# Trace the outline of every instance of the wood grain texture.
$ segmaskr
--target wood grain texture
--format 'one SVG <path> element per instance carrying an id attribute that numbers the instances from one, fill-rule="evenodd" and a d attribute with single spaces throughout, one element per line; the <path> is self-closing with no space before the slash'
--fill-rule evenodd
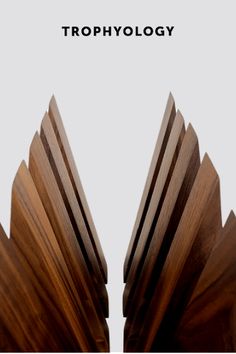
<path id="1" fill-rule="evenodd" d="M 228 351 L 233 352 L 236 350 L 236 329 L 235 325 L 236 321 L 236 306 L 236 259 L 235 255 L 236 243 L 236 218 L 233 212 L 231 212 L 223 229 L 221 237 L 212 252 L 206 264 L 182 318 L 176 334 L 176 346 L 181 350 L 187 351 L 222 352 Z"/>
<path id="2" fill-rule="evenodd" d="M 79 205 L 65 164 L 48 114 L 45 114 L 42 122 L 40 136 L 53 172 L 55 177 L 72 224 L 86 263 L 92 280 L 93 280 L 95 288 L 98 294 L 105 316 L 108 317 L 108 297 L 104 281 L 91 240 Z"/>
<path id="3" fill-rule="evenodd" d="M 46 289 L 61 312 L 73 339 L 74 343 L 78 345 L 78 350 L 87 351 L 96 351 L 97 349 L 92 337 L 91 333 L 84 320 L 84 314 L 76 303 L 74 285 L 53 231 L 34 184 L 26 165 L 22 163 L 17 173 L 13 185 L 12 196 L 11 233 L 11 237 L 32 268 L 36 273 L 41 284 Z"/>
<path id="4" fill-rule="evenodd" d="M 158 218 L 150 245 L 144 262 L 142 271 L 139 275 L 135 292 L 129 309 L 125 326 L 125 347 L 128 347 L 129 337 L 133 344 L 135 338 L 139 336 L 138 331 L 141 326 L 154 291 L 154 287 L 157 282 L 173 239 L 193 184 L 200 165 L 200 161 L 198 143 L 197 137 L 191 125 L 189 125 L 185 135 L 183 141 L 167 192 Z"/>
<path id="5" fill-rule="evenodd" d="M 73 343 L 71 336 L 60 317 L 57 313 L 53 304 L 47 296 L 44 289 L 40 288 L 40 284 L 37 279 L 32 269 L 12 241 L 12 239 L 8 239 L 2 227 L 0 225 L 0 264 L 1 268 L 0 277 L 0 299 L 1 303 L 0 310 L 0 345 L 1 351 L 9 351 L 13 352 L 18 351 L 44 351 L 79 350 L 79 346 Z M 63 331 L 63 336 L 58 337 L 59 331 Z"/>
<path id="6" fill-rule="evenodd" d="M 184 121 L 180 112 L 177 112 L 166 148 L 152 195 L 140 235 L 129 272 L 123 295 L 123 310 L 124 316 L 127 316 L 128 310 L 132 305 L 132 301 L 139 276 L 143 266 L 153 234 L 156 222 L 160 213 L 165 196 L 179 152 L 185 132 Z"/>
<path id="7" fill-rule="evenodd" d="M 34 182 L 46 212 L 54 231 L 57 240 L 75 286 L 76 290 L 76 301 L 81 310 L 85 312 L 85 317 L 87 324 L 91 329 L 93 337 L 97 344 L 100 351 L 109 351 L 109 338 L 108 329 L 94 284 L 91 280 L 89 272 L 82 253 L 76 238 L 76 236 L 57 184 L 45 151 L 40 138 L 37 133 L 33 140 L 30 148 L 29 169 Z"/>
<path id="8" fill-rule="evenodd" d="M 160 168 L 161 164 L 172 127 L 175 117 L 176 113 L 174 100 L 172 95 L 170 93 L 167 103 L 163 119 L 152 159 L 143 193 L 133 230 L 127 252 L 124 264 L 124 282 L 126 282 L 136 249 L 147 212 L 152 195 Z"/>
<path id="9" fill-rule="evenodd" d="M 17 172 L 13 183 L 10 228 L 10 238 L 8 238 L 0 224 L 0 351 L 29 352 L 109 352 L 109 333 L 105 316 L 108 316 L 108 298 L 105 284 L 107 280 L 107 266 L 79 177 L 57 106 L 54 98 L 51 99 L 49 110 L 42 122 L 41 135 L 36 133 L 30 146 L 29 169 L 23 161 Z"/>
<path id="10" fill-rule="evenodd" d="M 131 352 L 219 352 L 236 351 L 236 217 L 232 211 L 222 228 L 219 177 L 207 154 L 200 163 L 198 139 L 190 124 L 186 132 L 183 118 L 178 110 L 176 114 L 174 99 L 170 94 L 168 101 L 124 264 L 124 279 L 126 283 L 123 298 L 123 314 L 127 316 L 124 333 L 124 352 Z M 22 162 L 16 174 L 12 188 L 10 235 L 8 239 L 0 223 L 0 352 L 109 352 L 109 333 L 106 319 L 108 315 L 107 266 L 82 186 L 56 102 L 54 96 L 50 102 L 49 111 L 43 118 L 40 134 L 36 133 L 30 146 L 29 166 Z"/>
<path id="11" fill-rule="evenodd" d="M 56 102 L 54 95 L 50 102 L 49 107 L 49 111 L 48 113 L 63 157 L 74 191 L 77 201 L 80 207 L 83 218 L 86 225 L 88 235 L 89 235 L 96 258 L 101 271 L 105 282 L 107 283 L 107 266 L 105 258 L 103 252 L 91 214 L 82 185 L 68 140 L 58 108 Z"/>
<path id="12" fill-rule="evenodd" d="M 135 349 L 139 351 L 145 351 L 156 350 L 152 347 L 158 345 L 156 337 L 160 328 L 164 320 L 164 327 L 166 330 L 165 321 L 165 315 L 169 316 L 169 308 L 173 311 L 173 320 L 180 315 L 178 311 L 183 311 L 186 305 L 215 242 L 219 235 L 221 228 L 219 181 L 217 174 L 208 156 L 206 154 L 197 175 L 191 192 L 173 240 L 157 284 L 144 321 L 140 334 L 139 340 Z"/>

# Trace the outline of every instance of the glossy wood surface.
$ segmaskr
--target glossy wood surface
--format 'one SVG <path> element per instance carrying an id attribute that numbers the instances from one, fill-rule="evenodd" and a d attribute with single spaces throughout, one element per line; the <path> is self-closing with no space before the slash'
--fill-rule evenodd
<path id="1" fill-rule="evenodd" d="M 152 238 L 156 220 L 158 218 L 172 174 L 179 152 L 185 131 L 184 122 L 183 118 L 179 112 L 177 112 L 162 161 L 159 172 L 148 208 L 145 220 L 140 234 L 139 241 L 136 248 L 125 287 L 123 297 L 123 312 L 124 316 L 127 316 L 128 310 L 132 301 L 138 279 L 142 270 L 143 265 Z"/>
<path id="2" fill-rule="evenodd" d="M 168 100 L 165 111 L 162 123 L 155 148 L 150 167 L 139 208 L 131 237 L 126 256 L 124 264 L 124 282 L 126 282 L 133 259 L 137 245 L 139 241 L 140 235 L 150 202 L 162 161 L 163 157 L 172 127 L 175 117 L 176 113 L 174 99 L 170 93 Z"/>
<path id="3" fill-rule="evenodd" d="M 80 246 L 92 280 L 93 280 L 97 293 L 98 293 L 103 310 L 106 317 L 108 316 L 108 297 L 104 281 L 91 240 L 89 236 L 85 221 L 79 204 L 78 202 L 65 164 L 48 114 L 46 113 L 42 121 L 40 136 L 53 172 L 55 177 L 70 219 L 74 229 L 75 234 Z"/>
<path id="4" fill-rule="evenodd" d="M 236 259 L 235 255 L 236 243 L 236 217 L 232 211 L 227 220 L 219 240 L 215 246 L 209 258 L 203 271 L 181 320 L 176 335 L 176 345 L 180 350 L 189 351 L 219 351 L 224 352 L 226 351 L 235 352 L 236 348 L 236 319 L 235 315 L 236 295 Z"/>
<path id="5" fill-rule="evenodd" d="M 180 219 L 200 165 L 200 161 L 197 136 L 190 124 L 186 132 L 172 176 L 162 207 L 161 211 L 156 223 L 153 235 L 144 263 L 143 268 L 139 276 L 135 293 L 130 306 L 125 326 L 125 338 L 131 337 L 132 342 L 135 335 L 137 336 L 137 328 L 139 328 L 144 318 L 151 298 L 153 294 L 153 283 L 156 283 L 159 277 Z"/>
<path id="6" fill-rule="evenodd" d="M 236 276 L 235 272 L 236 256 L 235 242 L 236 238 L 236 221 L 232 211 L 225 225 L 222 229 L 220 190 L 219 177 L 209 157 L 206 153 L 201 164 L 197 136 L 190 124 L 182 136 L 177 129 L 177 120 L 179 111 L 171 124 L 168 138 L 165 145 L 161 138 L 156 144 L 153 160 L 158 149 L 163 151 L 158 171 L 154 179 L 154 169 L 150 168 L 129 247 L 124 264 L 124 277 L 126 282 L 123 297 L 123 312 L 126 317 L 124 332 L 124 352 L 168 352 L 185 351 L 189 352 L 236 351 L 236 309 L 235 292 Z M 176 154 L 176 141 L 173 137 L 181 136 Z M 162 127 L 166 125 L 167 114 L 165 114 Z M 165 111 L 170 113 L 169 100 Z M 174 162 L 170 163 L 172 155 Z"/>
<path id="7" fill-rule="evenodd" d="M 90 211 L 83 188 L 73 156 L 66 133 L 63 124 L 61 116 L 56 103 L 54 95 L 51 100 L 49 105 L 49 109 L 48 113 L 56 136 L 59 146 L 61 150 L 64 161 L 67 168 L 72 185 L 78 202 L 80 206 L 82 215 L 86 225 L 88 234 L 90 238 L 96 257 L 99 266 L 101 271 L 104 278 L 105 283 L 107 283 L 107 266 L 106 262 L 100 242 Z"/>
<path id="8" fill-rule="evenodd" d="M 16 174 L 12 188 L 12 195 L 10 229 L 9 239 L 2 228 L 0 225 L 0 347 L 0 351 L 47 352 L 109 352 L 109 333 L 105 316 L 108 316 L 108 298 L 105 284 L 107 277 L 105 260 L 79 178 L 58 109 L 54 97 L 50 103 L 51 119 L 47 113 L 42 125 L 42 136 L 36 133 L 30 146 L 29 167 L 23 161 Z"/>

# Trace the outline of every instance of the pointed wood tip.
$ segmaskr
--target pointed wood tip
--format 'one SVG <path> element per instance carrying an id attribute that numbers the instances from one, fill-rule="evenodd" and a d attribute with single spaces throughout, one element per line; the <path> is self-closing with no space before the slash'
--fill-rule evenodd
<path id="1" fill-rule="evenodd" d="M 236 219 L 235 214 L 233 210 L 231 210 L 226 221 L 225 222 L 224 228 L 228 225 L 232 223 L 230 222 L 234 222 Z"/>
<path id="2" fill-rule="evenodd" d="M 37 146 L 38 142 L 40 138 L 38 131 L 36 131 L 34 135 L 30 145 L 29 151 L 30 155 L 33 150 L 34 150 L 35 146 Z"/>
<path id="3" fill-rule="evenodd" d="M 55 95 L 53 94 L 49 102 L 49 108 L 55 106 L 56 105 L 57 106 Z"/>
<path id="4" fill-rule="evenodd" d="M 22 162 L 21 162 L 17 171 L 17 174 L 20 174 L 21 172 L 26 170 L 27 169 L 27 165 L 25 161 L 26 160 L 22 160 Z"/>
<path id="5" fill-rule="evenodd" d="M 185 123 L 184 118 L 182 114 L 179 109 L 178 109 L 176 113 L 176 118 L 175 119 L 180 121 L 183 125 L 184 127 L 185 125 Z"/>
<path id="6" fill-rule="evenodd" d="M 168 103 L 172 104 L 170 105 L 175 105 L 175 101 L 173 96 L 171 92 L 170 91 L 168 98 Z"/>
<path id="7" fill-rule="evenodd" d="M 16 174 L 13 181 L 13 189 L 14 187 L 17 182 L 18 178 L 28 170 L 27 165 L 25 161 L 26 160 L 22 160 L 22 161 L 19 166 L 17 170 Z"/>
<path id="8" fill-rule="evenodd" d="M 191 123 L 189 123 L 187 127 L 187 132 L 189 132 L 193 137 L 194 135 L 194 137 L 198 142 L 198 138 L 196 132 Z"/>
<path id="9" fill-rule="evenodd" d="M 48 112 L 45 112 L 44 116 L 41 122 L 40 129 L 40 133 L 42 131 L 44 127 L 50 119 Z"/>
<path id="10" fill-rule="evenodd" d="M 208 154 L 206 152 L 205 154 L 202 161 L 202 165 L 206 167 L 209 171 L 209 175 L 211 170 L 211 173 L 215 175 L 218 180 L 219 180 L 219 177 L 215 167 L 212 162 Z"/>

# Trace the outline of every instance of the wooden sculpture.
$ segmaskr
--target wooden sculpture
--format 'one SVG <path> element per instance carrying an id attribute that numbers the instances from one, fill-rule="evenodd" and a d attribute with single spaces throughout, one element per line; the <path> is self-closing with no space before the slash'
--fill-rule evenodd
<path id="1" fill-rule="evenodd" d="M 144 190 L 124 264 L 124 275 L 125 287 L 123 297 L 123 313 L 126 318 L 124 333 L 124 348 L 125 352 L 176 351 L 236 351 L 236 305 L 235 301 L 236 289 L 236 226 L 235 217 L 232 211 L 223 229 L 222 227 L 219 178 L 207 154 L 200 160 L 197 136 L 190 124 L 185 132 L 183 116 L 175 109 L 174 98 L 170 94 Z"/>
<path id="2" fill-rule="evenodd" d="M 0 260 L 1 264 L 0 303 L 0 351 L 77 351 L 88 352 L 109 351 L 109 333 L 105 317 L 108 317 L 108 298 L 105 284 L 107 280 L 107 266 L 74 161 L 58 109 L 53 97 L 43 120 L 40 135 L 36 133 L 30 147 L 29 164 L 22 162 L 17 172 L 12 189 L 12 197 L 10 239 L 0 227 Z"/>
<path id="3" fill-rule="evenodd" d="M 165 352 L 174 351 L 201 352 L 236 351 L 236 217 L 232 211 L 222 227 L 219 177 L 207 154 L 200 162 L 198 138 L 190 123 L 186 129 L 182 115 L 175 107 L 174 98 L 170 95 L 167 104 L 133 231 L 124 264 L 124 275 L 123 314 L 126 318 L 124 333 L 124 352 Z M 0 224 L 0 351 L 49 352 L 75 351 L 84 352 L 109 352 L 109 332 L 106 320 L 108 316 L 107 265 L 82 186 L 54 96 L 50 102 L 48 111 L 43 117 L 40 132 L 35 134 L 30 146 L 28 166 L 23 160 L 16 174 L 12 188 L 10 231 L 9 239 Z"/>

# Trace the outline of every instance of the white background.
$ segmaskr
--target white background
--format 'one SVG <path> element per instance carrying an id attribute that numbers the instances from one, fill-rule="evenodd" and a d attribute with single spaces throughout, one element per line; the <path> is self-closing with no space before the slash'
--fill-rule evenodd
<path id="1" fill-rule="evenodd" d="M 177 106 L 181 111 L 187 123 L 191 122 L 198 134 L 201 153 L 208 152 L 219 174 L 221 182 L 222 212 L 224 221 L 231 208 L 236 210 L 236 173 L 235 160 L 236 142 L 235 138 L 236 56 L 235 48 L 236 38 L 236 1 L 188 1 L 68 1 L 32 1 L 6 0 L 0 2 L 0 160 L 1 167 L 0 182 L 0 218 L 7 232 L 9 228 L 11 186 L 17 169 L 22 159 L 28 159 L 28 149 L 34 133 L 38 128 L 51 96 L 55 94 L 92 213 L 108 263 L 109 275 L 110 318 L 109 322 L 112 351 L 122 351 L 123 322 L 121 311 L 123 262 L 132 230 L 169 91 L 173 93 Z M 173 37 L 68 38 L 62 36 L 61 25 L 175 25 Z"/>

